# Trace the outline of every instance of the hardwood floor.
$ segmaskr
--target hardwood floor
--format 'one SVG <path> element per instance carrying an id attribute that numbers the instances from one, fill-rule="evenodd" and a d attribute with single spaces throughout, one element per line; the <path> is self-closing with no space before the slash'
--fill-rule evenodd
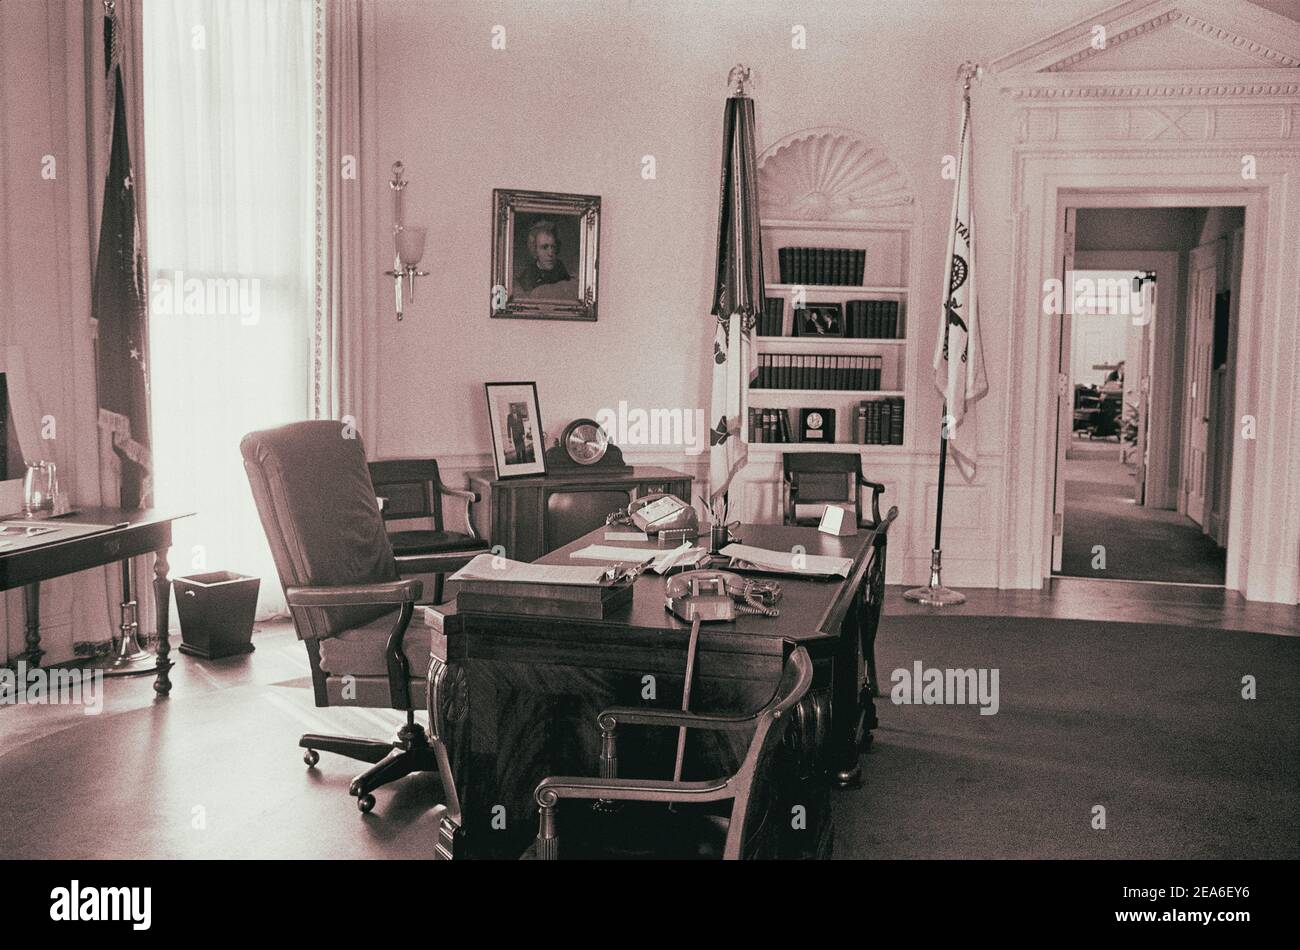
<path id="1" fill-rule="evenodd" d="M 1300 606 L 1249 602 L 1236 593 L 1219 588 L 1185 585 L 1056 577 L 1042 591 L 981 589 L 963 590 L 968 602 L 956 607 L 941 609 L 916 605 L 903 599 L 903 587 L 887 587 L 884 617 L 952 614 L 966 616 L 1004 616 L 1169 624 L 1255 632 L 1300 637 Z"/>

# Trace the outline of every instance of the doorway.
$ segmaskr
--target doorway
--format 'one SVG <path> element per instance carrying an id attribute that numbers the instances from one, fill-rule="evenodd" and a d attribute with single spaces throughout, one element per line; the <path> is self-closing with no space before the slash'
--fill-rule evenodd
<path id="1" fill-rule="evenodd" d="M 1222 586 L 1225 581 L 1236 329 L 1232 301 L 1238 295 L 1244 208 L 1087 207 L 1063 209 L 1067 245 L 1064 284 L 1069 290 L 1059 330 L 1057 454 L 1052 557 L 1053 574 L 1061 576 Z"/>

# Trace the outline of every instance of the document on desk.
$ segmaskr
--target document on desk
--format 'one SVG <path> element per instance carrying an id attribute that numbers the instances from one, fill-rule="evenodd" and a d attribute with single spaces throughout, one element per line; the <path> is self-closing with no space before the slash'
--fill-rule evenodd
<path id="1" fill-rule="evenodd" d="M 478 555 L 464 567 L 451 576 L 452 581 L 474 580 L 586 586 L 598 586 L 606 570 L 600 566 L 559 566 L 520 562 L 486 553 Z"/>
<path id="2" fill-rule="evenodd" d="M 661 574 L 673 567 L 690 565 L 698 562 L 707 552 L 702 548 L 693 547 L 688 541 L 676 548 L 665 550 L 641 548 L 625 548 L 608 545 L 593 544 L 571 553 L 570 558 L 586 559 L 641 564 L 651 558 L 655 559 L 649 569 Z"/>
<path id="3" fill-rule="evenodd" d="M 832 575 L 847 577 L 853 563 L 852 559 L 825 555 L 796 554 L 791 551 L 775 551 L 742 544 L 733 543 L 719 550 L 722 555 L 747 562 L 760 569 L 796 575 L 804 574 L 825 576 Z"/>

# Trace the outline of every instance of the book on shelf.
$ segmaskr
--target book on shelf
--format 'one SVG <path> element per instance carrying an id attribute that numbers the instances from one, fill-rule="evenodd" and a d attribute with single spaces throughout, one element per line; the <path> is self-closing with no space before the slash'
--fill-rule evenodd
<path id="1" fill-rule="evenodd" d="M 778 265 L 781 283 L 791 285 L 847 286 L 862 286 L 865 270 L 865 249 L 809 247 L 783 247 L 778 249 Z"/>
<path id="2" fill-rule="evenodd" d="M 788 443 L 792 441 L 789 409 L 763 408 L 755 408 L 751 407 L 748 412 L 749 443 Z"/>
<path id="3" fill-rule="evenodd" d="M 883 357 L 874 355 L 828 355 L 759 353 L 757 375 L 750 387 L 756 389 L 792 389 L 858 391 L 877 391 L 881 389 L 883 372 Z"/>
<path id="4" fill-rule="evenodd" d="M 784 310 L 784 297 L 778 296 L 774 297 L 765 297 L 763 312 L 759 315 L 756 328 L 758 336 L 782 336 L 783 332 Z"/>
<path id="5" fill-rule="evenodd" d="M 852 338 L 899 339 L 898 324 L 899 300 L 854 300 L 846 302 L 846 335 Z"/>
<path id="6" fill-rule="evenodd" d="M 888 397 L 883 399 L 865 400 L 859 404 L 855 421 L 854 437 L 859 444 L 874 445 L 903 445 L 904 400 L 900 397 Z"/>

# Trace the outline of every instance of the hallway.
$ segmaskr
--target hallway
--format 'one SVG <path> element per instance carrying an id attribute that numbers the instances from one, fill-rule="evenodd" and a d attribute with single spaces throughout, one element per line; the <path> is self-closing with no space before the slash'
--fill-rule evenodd
<path id="1" fill-rule="evenodd" d="M 1118 579 L 1219 585 L 1225 580 L 1225 553 L 1192 520 L 1175 511 L 1141 508 L 1134 503 L 1134 467 L 1119 462 L 1119 446 L 1113 442 L 1074 442 L 1066 459 L 1066 494 L 1063 555 L 1061 575 L 1099 579 Z M 1093 568 L 1096 544 L 1104 547 L 1104 567 Z"/>

